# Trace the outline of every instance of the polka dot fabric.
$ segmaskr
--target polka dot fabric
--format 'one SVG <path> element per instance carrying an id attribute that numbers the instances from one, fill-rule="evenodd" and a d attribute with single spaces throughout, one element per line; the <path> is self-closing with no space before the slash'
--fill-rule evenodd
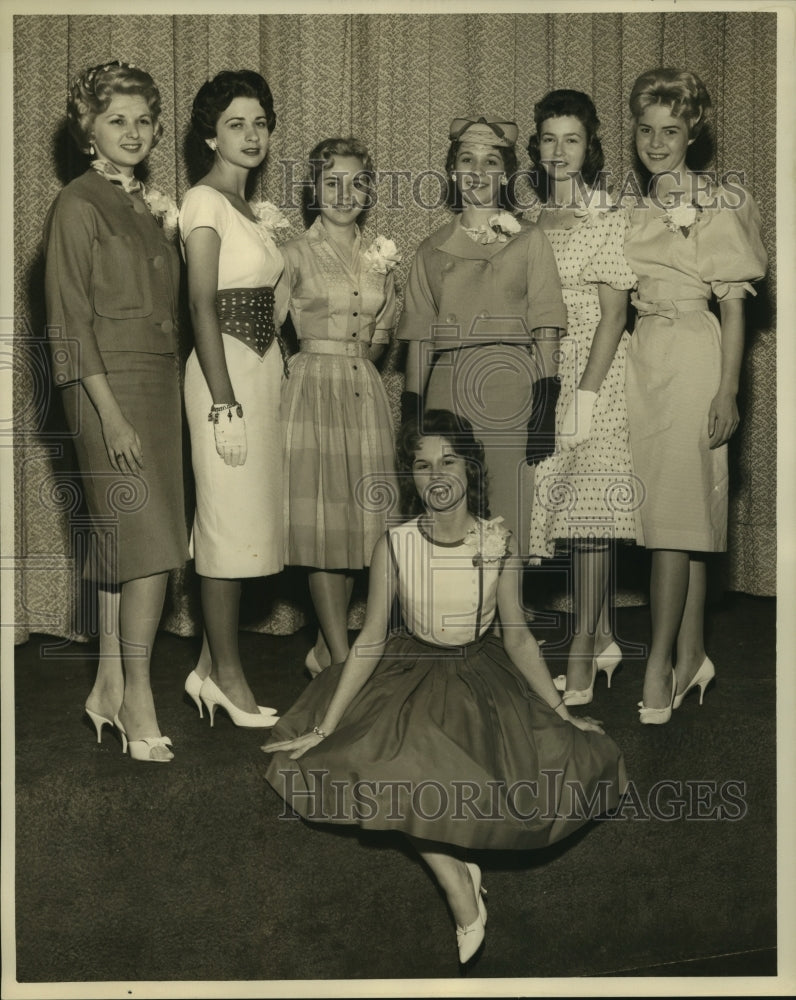
<path id="1" fill-rule="evenodd" d="M 630 540 L 636 539 L 634 511 L 639 502 L 638 489 L 631 471 L 627 414 L 624 391 L 625 357 L 630 335 L 624 332 L 594 405 L 590 437 L 572 451 L 555 453 L 537 466 L 530 529 L 530 551 L 532 556 L 550 558 L 572 539 L 607 538 Z M 544 229 L 555 254 L 568 316 L 567 336 L 561 340 L 560 374 L 562 383 L 557 409 L 558 429 L 584 371 L 601 315 L 598 292 L 599 282 L 621 290 L 633 288 L 636 281 L 624 258 L 625 216 L 621 210 L 601 211 L 592 210 L 567 229 Z M 540 209 L 529 218 L 538 222 Z"/>

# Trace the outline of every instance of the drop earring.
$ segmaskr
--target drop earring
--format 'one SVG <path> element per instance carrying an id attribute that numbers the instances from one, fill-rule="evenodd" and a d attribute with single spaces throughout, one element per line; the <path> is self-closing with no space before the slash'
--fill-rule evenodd
<path id="1" fill-rule="evenodd" d="M 89 155 L 94 157 L 95 153 L 95 149 L 93 143 L 90 142 L 89 147 Z"/>
<path id="2" fill-rule="evenodd" d="M 506 185 L 507 183 L 507 177 L 505 173 L 503 173 L 500 178 L 500 184 L 502 185 Z"/>

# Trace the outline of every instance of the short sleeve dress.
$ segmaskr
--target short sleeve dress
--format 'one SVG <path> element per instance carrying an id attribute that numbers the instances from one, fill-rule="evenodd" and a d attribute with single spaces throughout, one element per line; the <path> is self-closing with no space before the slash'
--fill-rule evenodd
<path id="1" fill-rule="evenodd" d="M 456 217 L 420 243 L 410 270 L 403 309 L 396 336 L 401 340 L 425 341 L 435 356 L 424 398 L 425 409 L 445 408 L 469 420 L 484 447 L 489 485 L 489 502 L 492 515 L 502 515 L 515 536 L 522 555 L 527 555 L 528 518 L 532 503 L 534 470 L 526 462 L 528 427 L 534 404 L 534 385 L 541 375 L 532 335 L 534 328 L 566 326 L 566 314 L 553 253 L 544 232 L 533 223 L 523 222 L 520 230 L 483 244 L 474 240 Z"/>
<path id="2" fill-rule="evenodd" d="M 360 569 L 369 566 L 373 549 L 384 528 L 395 495 L 393 429 L 388 399 L 379 372 L 367 356 L 371 344 L 387 344 L 395 321 L 394 277 L 386 265 L 373 262 L 357 233 L 352 258 L 346 262 L 327 237 L 320 217 L 305 234 L 281 247 L 285 259 L 284 288 L 301 350 L 289 359 L 290 376 L 283 391 L 282 414 L 285 439 L 283 516 L 285 527 L 285 562 L 324 569 Z"/>
<path id="3" fill-rule="evenodd" d="M 589 438 L 574 449 L 555 453 L 537 465 L 530 528 L 530 555 L 549 558 L 555 555 L 557 544 L 579 539 L 635 539 L 634 507 L 639 501 L 639 488 L 632 475 L 625 393 L 625 356 L 630 335 L 624 332 L 595 401 Z M 625 263 L 624 248 L 626 222 L 623 210 L 591 208 L 578 213 L 573 228 L 544 229 L 556 259 L 568 318 L 567 335 L 561 339 L 560 375 L 562 384 L 557 409 L 558 430 L 584 372 L 601 315 L 598 288 L 601 283 L 622 291 L 634 287 L 636 278 Z M 538 208 L 530 216 L 537 222 L 542 210 Z"/>
<path id="4" fill-rule="evenodd" d="M 471 848 L 522 850 L 547 846 L 575 831 L 595 815 L 615 807 L 627 781 L 622 753 L 609 735 L 582 731 L 562 719 L 532 690 L 491 631 L 503 559 L 488 556 L 489 542 L 478 543 L 478 537 L 493 539 L 503 527 L 484 521 L 462 541 L 444 545 L 433 542 L 416 519 L 389 530 L 388 537 L 404 628 L 392 636 L 374 673 L 348 706 L 334 732 L 295 761 L 284 750 L 271 754 L 266 779 L 293 809 L 309 820 L 353 824 L 372 830 L 398 830 L 415 837 Z M 319 724 L 335 691 L 343 665 L 329 666 L 312 682 L 273 730 L 272 742 L 294 738 Z"/>
<path id="5" fill-rule="evenodd" d="M 236 400 L 243 405 L 248 451 L 245 464 L 232 468 L 216 452 L 213 424 L 207 419 L 213 401 L 195 350 L 190 353 L 186 366 L 184 389 L 196 490 L 196 506 L 191 543 L 198 575 L 221 578 L 246 578 L 273 574 L 283 569 L 282 489 L 282 442 L 280 404 L 283 364 L 279 342 L 274 338 L 262 356 L 241 338 L 222 333 L 225 356 Z M 221 240 L 218 275 L 218 290 L 273 288 L 283 271 L 283 259 L 268 230 L 237 211 L 222 193 L 204 184 L 188 190 L 181 206 L 179 223 L 183 253 L 188 236 L 199 227 L 215 229 Z M 273 313 L 261 321 L 273 328 Z"/>
<path id="6" fill-rule="evenodd" d="M 755 294 L 750 282 L 764 276 L 767 260 L 760 236 L 760 214 L 752 197 L 745 189 L 716 187 L 679 227 L 683 213 L 674 218 L 650 200 L 631 209 L 625 251 L 628 263 L 638 277 L 638 288 L 632 299 L 639 314 L 627 353 L 626 389 L 633 468 L 645 491 L 637 513 L 637 540 L 646 547 L 691 551 L 723 551 L 726 547 L 728 500 L 728 445 L 711 450 L 708 432 L 708 413 L 721 376 L 721 331 L 719 321 L 709 307 L 711 295 L 719 301 Z"/>

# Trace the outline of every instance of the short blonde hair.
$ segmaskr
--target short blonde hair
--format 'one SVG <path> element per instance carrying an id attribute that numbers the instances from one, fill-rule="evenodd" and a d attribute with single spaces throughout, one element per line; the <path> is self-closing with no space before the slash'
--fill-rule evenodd
<path id="1" fill-rule="evenodd" d="M 637 121 L 646 109 L 652 105 L 659 104 L 670 107 L 672 116 L 682 118 L 687 122 L 690 138 L 696 138 L 706 125 L 706 114 L 711 105 L 711 99 L 705 86 L 697 75 L 692 72 L 670 68 L 658 68 L 641 74 L 636 80 L 629 98 L 629 103 L 632 116 Z"/>

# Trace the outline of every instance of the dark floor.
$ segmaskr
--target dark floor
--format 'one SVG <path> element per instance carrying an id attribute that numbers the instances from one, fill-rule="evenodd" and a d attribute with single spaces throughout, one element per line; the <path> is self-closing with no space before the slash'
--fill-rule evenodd
<path id="1" fill-rule="evenodd" d="M 141 996 L 140 982 L 186 983 L 182 996 L 199 995 L 199 981 L 219 981 L 217 996 L 236 996 L 235 983 L 262 983 L 262 996 L 296 981 L 296 988 L 324 994 L 311 980 L 351 980 L 360 990 L 370 979 L 387 980 L 379 994 L 401 995 L 401 981 L 435 980 L 430 988 L 454 995 L 459 981 L 452 922 L 437 889 L 400 840 L 344 828 L 329 830 L 282 816 L 281 802 L 263 780 L 265 761 L 257 731 L 238 730 L 221 711 L 212 730 L 182 693 L 182 684 L 194 661 L 199 641 L 161 633 L 156 646 L 152 676 L 162 728 L 174 740 L 175 760 L 165 767 L 133 764 L 108 729 L 100 746 L 81 711 L 94 669 L 93 649 L 38 636 L 16 650 L 16 978 L 20 983 L 121 982 Z M 710 611 L 709 649 L 718 671 L 701 707 L 691 695 L 666 727 L 641 727 L 636 719 L 649 621 L 647 608 L 618 608 L 616 637 L 627 654 L 609 692 L 600 676 L 593 704 L 583 712 L 598 718 L 623 750 L 637 794 L 637 813 L 589 827 L 552 848 L 524 855 L 486 852 L 481 859 L 491 907 L 486 946 L 467 985 L 471 994 L 499 991 L 504 980 L 524 980 L 571 976 L 573 994 L 585 977 L 770 977 L 777 976 L 775 684 L 775 600 L 730 594 Z M 285 710 L 308 682 L 301 665 L 311 637 L 307 629 L 286 638 L 242 632 L 243 655 L 257 700 Z M 568 615 L 548 614 L 533 625 L 555 674 L 565 653 Z"/>

